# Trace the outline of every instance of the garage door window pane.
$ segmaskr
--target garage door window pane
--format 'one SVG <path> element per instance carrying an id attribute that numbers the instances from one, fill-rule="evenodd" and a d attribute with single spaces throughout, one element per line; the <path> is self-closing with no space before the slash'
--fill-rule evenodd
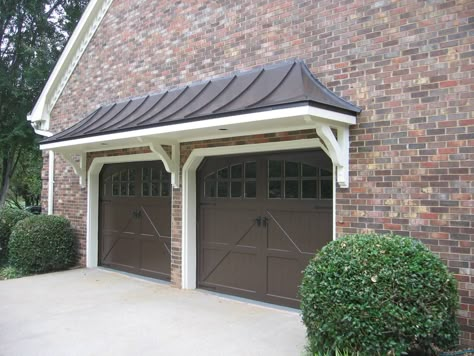
<path id="1" fill-rule="evenodd" d="M 245 182 L 245 198 L 255 198 L 256 196 L 256 183 L 255 181 Z"/>
<path id="2" fill-rule="evenodd" d="M 156 169 L 157 168 L 152 168 L 151 172 L 151 176 L 152 180 L 156 180 L 160 179 L 160 170 Z"/>
<path id="3" fill-rule="evenodd" d="M 152 196 L 159 196 L 160 194 L 159 187 L 159 183 L 157 183 L 153 182 L 152 185 Z"/>
<path id="4" fill-rule="evenodd" d="M 113 182 L 113 186 L 112 191 L 113 196 L 119 196 L 120 194 L 119 183 L 117 182 Z"/>
<path id="5" fill-rule="evenodd" d="M 135 184 L 136 183 L 133 182 L 129 183 L 128 190 L 128 195 L 132 196 L 135 195 Z"/>
<path id="6" fill-rule="evenodd" d="M 332 192 L 333 192 L 332 185 L 332 180 L 321 180 L 321 199 L 332 199 L 333 195 Z"/>
<path id="7" fill-rule="evenodd" d="M 272 160 L 271 159 L 268 163 L 268 174 L 269 178 L 278 178 L 282 176 L 282 161 Z"/>
<path id="8" fill-rule="evenodd" d="M 242 195 L 242 183 L 240 182 L 231 182 L 231 197 L 234 198 L 240 198 Z"/>
<path id="9" fill-rule="evenodd" d="M 165 182 L 161 184 L 161 196 L 166 197 L 170 196 L 170 184 L 167 182 Z"/>
<path id="10" fill-rule="evenodd" d="M 210 198 L 216 197 L 216 182 L 213 180 L 206 180 L 205 185 L 205 196 L 208 197 L 212 197 Z"/>
<path id="11" fill-rule="evenodd" d="M 238 179 L 242 178 L 242 164 L 237 164 L 239 165 L 235 165 L 231 166 L 231 178 L 234 179 Z"/>
<path id="12" fill-rule="evenodd" d="M 317 181 L 315 180 L 304 180 L 302 183 L 302 198 L 307 199 L 313 199 L 317 198 L 317 191 L 316 189 L 317 185 Z"/>
<path id="13" fill-rule="evenodd" d="M 125 182 L 121 182 L 120 187 L 120 195 L 122 196 L 126 196 L 127 194 L 127 183 Z"/>
<path id="14" fill-rule="evenodd" d="M 316 177 L 317 175 L 317 168 L 309 165 L 303 164 L 302 165 L 302 176 L 305 177 Z"/>
<path id="15" fill-rule="evenodd" d="M 281 183 L 281 181 L 277 180 L 279 181 L 269 181 L 268 197 L 271 198 L 281 198 L 282 194 Z"/>
<path id="16" fill-rule="evenodd" d="M 245 178 L 249 178 L 253 179 L 256 178 L 256 162 L 247 162 L 245 165 Z"/>
<path id="17" fill-rule="evenodd" d="M 225 169 L 220 169 L 218 172 L 218 179 L 227 179 L 228 177 L 228 168 L 223 168 Z"/>
<path id="18" fill-rule="evenodd" d="M 298 177 L 298 163 L 294 162 L 285 162 L 285 177 Z"/>
<path id="19" fill-rule="evenodd" d="M 321 176 L 326 177 L 330 176 L 329 177 L 333 176 L 332 175 L 332 172 L 328 170 L 322 169 L 321 170 Z"/>
<path id="20" fill-rule="evenodd" d="M 228 197 L 228 184 L 225 180 L 224 182 L 218 182 L 218 197 Z"/>
<path id="21" fill-rule="evenodd" d="M 150 180 L 150 168 L 143 168 L 142 171 L 142 177 L 143 181 L 147 181 Z"/>
<path id="22" fill-rule="evenodd" d="M 150 183 L 144 182 L 142 185 L 142 195 L 145 196 L 149 196 L 150 194 Z"/>
<path id="23" fill-rule="evenodd" d="M 295 199 L 299 198 L 299 191 L 298 187 L 299 185 L 297 180 L 287 180 L 285 183 L 285 198 L 294 199 Z"/>

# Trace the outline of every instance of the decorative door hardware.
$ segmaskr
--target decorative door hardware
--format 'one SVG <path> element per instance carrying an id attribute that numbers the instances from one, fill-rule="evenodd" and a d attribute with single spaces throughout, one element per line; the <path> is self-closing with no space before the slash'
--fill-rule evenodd
<path id="1" fill-rule="evenodd" d="M 258 216 L 255 220 L 258 227 L 262 226 L 263 224 L 263 227 L 267 227 L 269 219 L 265 216 Z"/>

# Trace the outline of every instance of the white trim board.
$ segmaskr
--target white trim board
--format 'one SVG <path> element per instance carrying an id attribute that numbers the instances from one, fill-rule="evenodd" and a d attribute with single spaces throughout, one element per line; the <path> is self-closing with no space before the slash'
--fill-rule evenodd
<path id="1" fill-rule="evenodd" d="M 182 169 L 182 259 L 182 289 L 195 289 L 197 284 L 197 234 L 196 230 L 197 216 L 197 200 L 196 173 L 200 164 L 205 157 L 214 156 L 260 152 L 279 151 L 284 151 L 302 149 L 322 148 L 327 153 L 328 153 L 320 139 L 306 139 L 256 144 L 252 144 L 233 146 L 225 146 L 208 148 L 194 149 L 189 156 Z M 333 239 L 335 239 L 335 209 L 333 209 Z M 335 193 L 335 186 L 336 182 L 333 178 L 333 190 Z"/>

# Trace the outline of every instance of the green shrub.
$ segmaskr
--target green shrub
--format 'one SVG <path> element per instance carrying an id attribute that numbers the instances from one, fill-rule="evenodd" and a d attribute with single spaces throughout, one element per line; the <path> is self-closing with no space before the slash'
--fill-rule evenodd
<path id="1" fill-rule="evenodd" d="M 8 243 L 11 233 L 12 228 L 16 225 L 16 223 L 24 219 L 33 215 L 29 212 L 11 207 L 7 207 L 0 210 L 0 262 L 6 258 L 7 254 Z"/>
<path id="2" fill-rule="evenodd" d="M 14 227 L 10 238 L 9 247 L 9 261 L 10 265 L 26 273 L 42 273 L 50 271 L 61 270 L 74 265 L 76 260 L 76 248 L 74 235 L 69 221 L 63 217 L 50 215 L 35 215 L 21 221 Z"/>
<path id="3" fill-rule="evenodd" d="M 421 243 L 412 239 L 400 236 L 371 234 L 347 236 L 330 243 L 319 252 L 306 268 L 300 290 L 303 321 L 306 326 L 309 343 L 308 347 L 311 352 L 331 352 L 336 349 L 345 350 L 362 355 L 398 355 L 403 352 L 416 351 L 429 355 L 432 345 L 446 350 L 456 344 L 459 332 L 455 314 L 458 307 L 458 296 L 456 282 L 440 259 L 434 255 Z"/>
<path id="4" fill-rule="evenodd" d="M 25 274 L 23 273 L 17 269 L 11 266 L 0 267 L 0 280 L 11 279 L 13 279 L 21 277 Z"/>

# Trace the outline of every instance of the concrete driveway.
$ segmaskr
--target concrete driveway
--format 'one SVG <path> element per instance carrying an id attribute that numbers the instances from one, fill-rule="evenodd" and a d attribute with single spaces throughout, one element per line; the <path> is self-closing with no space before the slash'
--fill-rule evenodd
<path id="1" fill-rule="evenodd" d="M 99 269 L 78 269 L 0 282 L 0 355 L 46 355 L 50 356 L 61 355 L 218 355 L 302 355 L 305 343 L 305 331 L 298 312 L 234 300 L 197 290 L 193 291 L 181 290 L 159 283 Z"/>

